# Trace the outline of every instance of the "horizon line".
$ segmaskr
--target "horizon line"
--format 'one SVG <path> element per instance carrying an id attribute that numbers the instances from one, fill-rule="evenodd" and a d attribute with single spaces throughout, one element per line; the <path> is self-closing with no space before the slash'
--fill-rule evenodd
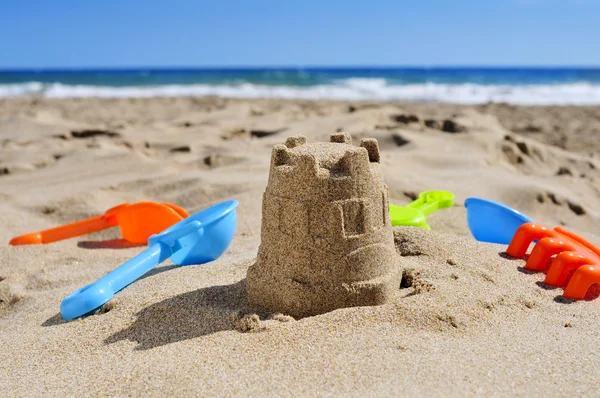
<path id="1" fill-rule="evenodd" d="M 128 66 L 93 66 L 71 67 L 66 66 L 56 67 L 0 67 L 0 73 L 15 72 L 54 72 L 117 71 L 208 71 L 265 70 L 347 70 L 370 69 L 376 70 L 395 69 L 419 70 L 438 69 L 474 69 L 507 70 L 515 69 L 526 70 L 562 69 L 585 70 L 600 70 L 600 65 L 493 65 L 489 64 L 479 65 L 463 65 L 458 64 L 454 65 L 326 65 L 290 65 L 240 66 Z"/>

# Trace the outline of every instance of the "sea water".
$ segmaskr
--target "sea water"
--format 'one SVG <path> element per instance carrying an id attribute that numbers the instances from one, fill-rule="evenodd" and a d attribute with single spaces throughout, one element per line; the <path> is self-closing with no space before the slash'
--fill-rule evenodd
<path id="1" fill-rule="evenodd" d="M 600 68 L 477 68 L 473 67 L 395 68 L 290 68 L 168 69 L 28 70 L 0 70 L 0 97 L 40 96 L 45 97 L 143 97 L 186 96 L 218 96 L 246 98 L 377 100 L 435 101 L 470 104 L 497 102 L 534 105 L 585 105 L 600 104 Z"/>

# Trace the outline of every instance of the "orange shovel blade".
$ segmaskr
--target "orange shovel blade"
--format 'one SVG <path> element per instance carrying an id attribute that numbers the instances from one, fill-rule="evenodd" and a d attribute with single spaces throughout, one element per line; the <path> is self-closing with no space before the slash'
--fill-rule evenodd
<path id="1" fill-rule="evenodd" d="M 179 207 L 168 203 L 140 202 L 120 210 L 116 215 L 121 234 L 124 239 L 132 243 L 143 244 L 147 243 L 148 239 L 151 235 L 159 233 L 176 223 L 190 216 L 187 212 Z"/>

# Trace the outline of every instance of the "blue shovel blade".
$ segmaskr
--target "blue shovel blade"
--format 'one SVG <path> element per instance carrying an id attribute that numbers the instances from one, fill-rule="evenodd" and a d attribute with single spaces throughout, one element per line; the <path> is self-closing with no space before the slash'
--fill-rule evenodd
<path id="1" fill-rule="evenodd" d="M 534 222 L 530 218 L 516 210 L 496 202 L 485 199 L 475 197 L 466 199 L 464 204 L 467 210 L 467 220 L 469 228 L 474 238 L 478 241 L 501 244 L 509 244 L 518 228 L 522 225 L 529 222 Z"/>

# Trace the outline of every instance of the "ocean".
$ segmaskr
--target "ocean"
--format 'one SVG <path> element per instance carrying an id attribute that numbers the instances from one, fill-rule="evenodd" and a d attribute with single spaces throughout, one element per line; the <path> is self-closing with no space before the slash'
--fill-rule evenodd
<path id="1" fill-rule="evenodd" d="M 170 96 L 219 96 L 243 98 L 329 99 L 356 100 L 396 100 L 430 102 L 436 101 L 469 104 L 496 102 L 529 105 L 587 105 L 600 104 L 600 68 L 441 68 L 308 68 L 152 69 L 16 70 L 0 70 L 0 97 L 40 96 L 61 98 L 70 97 L 139 97 Z"/>

